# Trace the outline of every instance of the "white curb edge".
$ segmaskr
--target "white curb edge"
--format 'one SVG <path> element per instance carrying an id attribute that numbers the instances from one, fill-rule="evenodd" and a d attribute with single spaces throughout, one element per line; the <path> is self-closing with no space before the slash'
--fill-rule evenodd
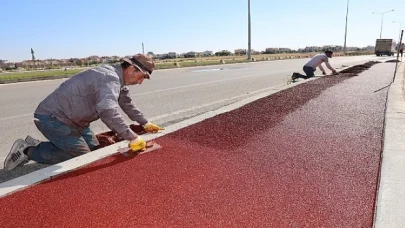
<path id="1" fill-rule="evenodd" d="M 90 153 L 53 165 L 13 179 L 0 184 L 0 198 L 34 185 L 56 177 L 60 175 L 77 169 L 84 166 L 117 153 L 119 149 L 124 148 L 128 146 L 128 142 L 124 140 L 109 146 L 93 151 Z M 266 92 L 253 96 L 232 104 L 228 105 L 216 110 L 208 112 L 166 127 L 164 131 L 154 134 L 146 134 L 142 135 L 142 138 L 147 141 L 152 140 L 194 124 L 223 113 L 237 109 L 245 105 L 278 92 L 298 85 L 310 81 L 318 79 L 318 77 L 300 81 L 294 83 L 273 88 Z"/>
<path id="2" fill-rule="evenodd" d="M 22 190 L 58 176 L 80 168 L 89 164 L 117 153 L 119 149 L 127 147 L 128 142 L 122 141 L 112 145 L 96 150 L 84 155 L 44 168 L 2 183 L 0 183 L 0 198 Z M 317 76 L 306 80 L 301 80 L 291 84 L 275 87 L 269 91 L 261 93 L 213 111 L 210 111 L 192 118 L 180 122 L 166 127 L 165 128 L 164 132 L 160 132 L 155 134 L 145 134 L 141 136 L 145 141 L 149 141 L 179 130 L 183 128 L 220 114 L 234 110 L 257 100 L 271 95 L 280 91 L 288 89 L 310 81 L 319 79 L 321 77 Z M 341 71 L 354 65 L 349 65 L 351 66 L 343 67 L 337 71 Z"/>
<path id="3" fill-rule="evenodd" d="M 376 197 L 374 221 L 374 227 L 381 228 L 405 227 L 405 110 L 404 89 L 403 91 L 405 72 L 405 66 L 402 62 L 398 64 L 398 68 L 395 80 L 389 88 L 387 100 L 387 107 L 385 115 L 384 132 L 384 142 L 381 160 L 380 179 Z"/>

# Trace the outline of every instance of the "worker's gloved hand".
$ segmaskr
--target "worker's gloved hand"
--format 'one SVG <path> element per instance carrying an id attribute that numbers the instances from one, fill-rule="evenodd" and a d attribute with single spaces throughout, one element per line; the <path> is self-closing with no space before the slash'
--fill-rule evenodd
<path id="1" fill-rule="evenodd" d="M 160 130 L 164 130 L 165 129 L 161 127 L 152 123 L 149 122 L 143 126 L 146 132 L 151 133 L 156 133 Z"/>
<path id="2" fill-rule="evenodd" d="M 337 71 L 335 70 L 332 71 L 333 74 L 337 74 Z"/>
<path id="3" fill-rule="evenodd" d="M 132 151 L 136 152 L 141 151 L 146 149 L 146 143 L 139 135 L 136 139 L 129 142 L 128 146 Z"/>

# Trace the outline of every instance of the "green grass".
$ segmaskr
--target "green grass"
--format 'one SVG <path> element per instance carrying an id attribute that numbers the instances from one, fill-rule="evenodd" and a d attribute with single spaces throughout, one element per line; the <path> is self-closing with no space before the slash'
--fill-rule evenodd
<path id="1" fill-rule="evenodd" d="M 55 76 L 70 76 L 80 72 L 84 70 L 85 69 L 69 69 L 65 71 L 63 70 L 54 70 L 42 71 L 22 72 L 18 72 L 4 73 L 0 74 L 0 80 L 3 81 L 19 79 L 26 79 L 39 78 L 43 78 Z"/>
<path id="2" fill-rule="evenodd" d="M 245 56 L 241 56 L 237 57 L 231 56 L 222 57 L 216 56 L 218 57 L 212 57 L 212 59 L 201 58 L 189 59 L 178 59 L 168 60 L 160 62 L 156 62 L 155 66 L 157 70 L 162 69 L 166 69 L 188 67 L 204 66 L 215 65 L 222 65 L 221 60 L 222 58 L 225 62 L 225 64 L 240 63 L 250 62 Z M 36 71 L 26 72 L 22 72 L 0 73 L 0 82 L 4 82 L 18 80 L 24 81 L 25 79 L 29 79 L 33 80 L 38 79 L 42 79 L 56 77 L 68 77 L 80 72 L 86 70 L 85 68 L 78 68 L 80 69 L 57 70 Z M 252 56 L 258 61 L 264 61 L 266 58 L 275 59 L 271 57 L 284 56 L 294 56 L 294 54 L 276 54 L 274 55 L 258 55 Z M 349 56 L 354 55 L 372 54 L 367 52 L 352 52 L 348 54 Z"/>
<path id="3" fill-rule="evenodd" d="M 192 67 L 201 66 L 218 65 L 223 64 L 219 61 L 221 60 L 210 60 L 206 61 L 202 60 L 204 61 L 182 61 L 177 62 L 178 64 L 178 66 L 177 67 L 176 62 L 158 63 L 156 65 L 156 69 L 168 69 L 173 68 Z M 251 61 L 244 59 L 228 59 L 223 61 L 225 61 L 225 64 L 242 63 L 247 62 L 251 62 Z"/>

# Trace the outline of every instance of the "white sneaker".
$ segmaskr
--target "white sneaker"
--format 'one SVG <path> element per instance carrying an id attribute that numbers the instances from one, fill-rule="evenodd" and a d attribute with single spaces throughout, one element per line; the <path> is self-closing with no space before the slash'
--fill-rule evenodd
<path id="1" fill-rule="evenodd" d="M 25 141 L 31 146 L 37 146 L 40 142 L 41 144 L 41 141 L 34 138 L 29 135 L 25 138 Z"/>
<path id="2" fill-rule="evenodd" d="M 4 162 L 4 170 L 9 171 L 13 170 L 14 169 L 18 166 L 24 164 L 29 161 L 28 160 L 28 156 L 23 153 L 24 149 L 30 146 L 25 140 L 21 139 L 17 139 L 14 143 L 11 149 Z"/>

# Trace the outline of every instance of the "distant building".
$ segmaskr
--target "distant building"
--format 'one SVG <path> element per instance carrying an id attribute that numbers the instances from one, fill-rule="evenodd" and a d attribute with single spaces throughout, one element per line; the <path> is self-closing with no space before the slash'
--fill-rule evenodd
<path id="1" fill-rule="evenodd" d="M 156 56 L 153 52 L 148 52 L 147 55 L 151 56 L 153 58 L 157 57 Z"/>
<path id="2" fill-rule="evenodd" d="M 367 45 L 369 46 L 365 47 L 365 50 L 370 51 L 374 51 L 375 50 L 375 46 Z"/>
<path id="3" fill-rule="evenodd" d="M 98 56 L 89 56 L 88 59 L 90 62 L 95 63 L 101 63 L 101 58 Z"/>
<path id="4" fill-rule="evenodd" d="M 204 57 L 209 56 L 213 56 L 214 55 L 213 51 L 207 51 L 209 50 L 202 52 L 202 56 L 206 56 Z"/>
<path id="5" fill-rule="evenodd" d="M 271 47 L 273 48 L 266 48 L 264 53 L 267 54 L 285 53 L 289 53 L 293 51 L 289 48 L 277 48 Z"/>
<path id="6" fill-rule="evenodd" d="M 189 52 L 188 52 L 184 54 L 184 58 L 190 58 L 197 57 L 198 53 L 197 55 L 197 52 L 191 51 Z"/>
<path id="7" fill-rule="evenodd" d="M 246 55 L 247 54 L 247 50 L 245 49 L 236 49 L 234 52 L 235 55 Z"/>
<path id="8" fill-rule="evenodd" d="M 216 51 L 215 56 L 229 56 L 233 54 L 229 51 L 227 50 L 223 50 L 218 52 L 217 53 Z"/>
<path id="9" fill-rule="evenodd" d="M 320 52 L 322 51 L 322 47 L 318 46 L 308 46 L 303 49 L 299 49 L 298 52 Z"/>
<path id="10" fill-rule="evenodd" d="M 175 52 L 170 52 L 166 54 L 166 57 L 169 58 L 177 58 L 178 56 L 179 55 Z"/>
<path id="11" fill-rule="evenodd" d="M 1 67 L 7 63 L 7 60 L 1 60 L 0 58 L 0 67 Z"/>

